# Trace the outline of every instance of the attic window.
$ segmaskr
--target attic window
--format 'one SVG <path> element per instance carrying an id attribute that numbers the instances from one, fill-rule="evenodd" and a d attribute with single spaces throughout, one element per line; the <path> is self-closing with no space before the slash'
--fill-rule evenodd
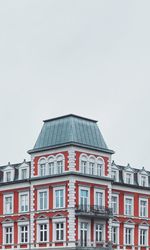
<path id="1" fill-rule="evenodd" d="M 126 173 L 125 176 L 125 183 L 129 184 L 133 184 L 133 174 L 131 173 Z"/>
<path id="2" fill-rule="evenodd" d="M 11 171 L 7 171 L 6 174 L 6 182 L 12 181 L 11 180 Z"/>
<path id="3" fill-rule="evenodd" d="M 27 169 L 25 168 L 21 170 L 21 179 L 26 179 L 27 177 Z"/>
<path id="4" fill-rule="evenodd" d="M 112 170 L 111 175 L 111 176 L 114 181 L 118 181 L 117 174 L 117 170 Z"/>
<path id="5" fill-rule="evenodd" d="M 141 186 L 146 187 L 147 185 L 147 177 L 145 176 L 141 176 Z"/>

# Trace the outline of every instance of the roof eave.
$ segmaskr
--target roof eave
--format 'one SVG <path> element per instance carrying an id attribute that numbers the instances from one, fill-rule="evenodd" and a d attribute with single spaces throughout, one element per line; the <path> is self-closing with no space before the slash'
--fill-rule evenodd
<path id="1" fill-rule="evenodd" d="M 30 153 L 28 154 L 37 153 L 42 151 L 46 151 L 52 149 L 56 149 L 62 147 L 73 146 L 77 146 L 83 148 L 94 150 L 99 151 L 106 153 L 112 154 L 116 153 L 113 150 L 102 148 L 92 146 L 88 145 L 81 144 L 73 142 L 69 142 L 71 143 L 65 143 L 52 146 L 44 147 L 42 148 L 32 149 L 26 152 Z"/>

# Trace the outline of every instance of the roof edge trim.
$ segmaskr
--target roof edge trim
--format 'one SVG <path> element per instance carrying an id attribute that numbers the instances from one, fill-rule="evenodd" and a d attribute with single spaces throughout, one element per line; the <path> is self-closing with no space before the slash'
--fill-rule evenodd
<path id="1" fill-rule="evenodd" d="M 46 151 L 50 149 L 54 149 L 62 147 L 73 146 L 77 146 L 82 148 L 94 150 L 108 153 L 113 154 L 116 152 L 114 151 L 109 149 L 101 148 L 96 147 L 92 146 L 85 145 L 73 142 L 68 142 L 70 143 L 65 143 L 52 146 L 40 148 L 28 150 L 27 153 L 30 154 L 42 151 Z"/>
<path id="2" fill-rule="evenodd" d="M 88 118 L 73 114 L 67 114 L 69 115 L 59 116 L 54 118 L 43 120 L 43 122 L 47 122 L 60 119 L 69 117 L 73 117 L 85 120 L 96 123 L 99 121 L 92 119 Z"/>

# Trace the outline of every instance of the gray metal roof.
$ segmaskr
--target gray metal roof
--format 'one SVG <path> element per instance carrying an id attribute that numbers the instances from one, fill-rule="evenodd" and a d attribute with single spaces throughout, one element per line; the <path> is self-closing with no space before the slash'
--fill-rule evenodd
<path id="1" fill-rule="evenodd" d="M 34 151 L 38 151 L 41 149 L 45 149 L 60 146 L 70 145 L 70 144 L 101 150 L 106 151 L 110 153 L 113 153 L 113 151 L 109 150 L 106 144 L 98 126 L 97 125 L 97 121 L 70 114 L 70 115 L 63 116 L 52 119 L 46 120 L 45 119 L 44 124 L 36 142 L 33 150 L 30 150 L 29 153 L 30 153 Z"/>

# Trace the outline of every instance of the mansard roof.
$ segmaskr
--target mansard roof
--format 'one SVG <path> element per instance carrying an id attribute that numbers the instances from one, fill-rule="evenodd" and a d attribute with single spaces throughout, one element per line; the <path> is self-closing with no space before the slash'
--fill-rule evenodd
<path id="1" fill-rule="evenodd" d="M 53 119 L 45 120 L 42 129 L 40 133 L 33 149 L 29 151 L 29 153 L 42 151 L 45 150 L 62 146 L 74 145 L 87 148 L 103 151 L 103 152 L 114 153 L 112 150 L 109 150 L 106 144 L 99 128 L 97 124 L 97 121 L 79 116 L 71 114 L 68 115 L 54 118 Z"/>
<path id="2" fill-rule="evenodd" d="M 132 172 L 134 177 L 133 180 L 133 185 L 139 186 L 138 179 L 138 174 L 144 175 L 143 174 L 148 176 L 148 186 L 149 188 L 150 186 L 150 171 L 146 171 L 144 167 L 140 168 L 142 169 L 132 167 L 128 162 L 127 166 L 120 165 L 116 164 L 113 160 L 111 165 L 113 170 L 114 169 L 118 169 L 119 173 L 119 178 L 117 182 L 121 183 L 119 184 L 125 184 L 126 186 L 126 184 L 123 179 L 123 174 L 124 172 L 128 172 L 128 171 Z M 131 185 L 132 187 L 132 184 L 127 184 L 127 185 Z M 147 187 L 143 187 L 142 185 L 142 188 L 147 188 Z"/>

